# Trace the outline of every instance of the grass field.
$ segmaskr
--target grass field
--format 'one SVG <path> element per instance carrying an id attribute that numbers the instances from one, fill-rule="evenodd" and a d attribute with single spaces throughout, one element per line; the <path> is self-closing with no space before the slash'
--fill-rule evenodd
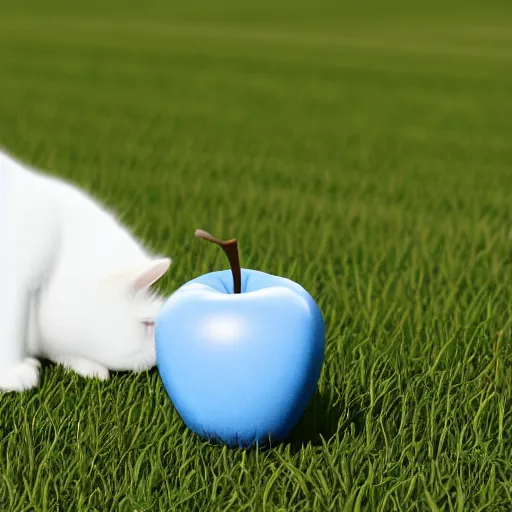
<path id="1" fill-rule="evenodd" d="M 511 240 L 509 236 L 512 185 L 512 6 L 508 2 L 431 3 L 413 9 L 410 2 L 257 2 L 251 6 L 236 2 L 172 4 L 88 2 L 79 13 L 65 1 L 44 2 L 4 2 L 0 19 L 0 144 L 26 161 L 77 182 L 119 212 L 134 231 L 154 249 L 175 259 L 171 273 L 158 287 L 166 295 L 196 275 L 227 267 L 221 251 L 192 237 L 196 227 L 239 240 L 243 266 L 286 276 L 303 284 L 319 303 L 327 324 L 326 359 L 316 396 L 289 440 L 272 451 L 242 451 L 207 445 L 186 430 L 166 395 L 157 373 L 116 375 L 106 383 L 87 381 L 46 364 L 40 389 L 0 398 L 0 511 L 331 511 L 511 511 L 512 503 Z"/>

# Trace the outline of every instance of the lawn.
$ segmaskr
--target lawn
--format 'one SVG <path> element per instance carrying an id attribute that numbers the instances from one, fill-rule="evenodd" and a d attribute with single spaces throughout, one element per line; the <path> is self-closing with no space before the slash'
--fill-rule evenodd
<path id="1" fill-rule="evenodd" d="M 512 8 L 508 2 L 426 3 L 420 8 L 403 1 L 303 2 L 263 0 L 246 6 L 234 0 L 211 3 L 89 2 L 78 11 L 62 0 L 45 2 L 3 2 L 0 18 L 0 144 L 24 160 L 81 185 L 118 212 L 135 233 L 156 251 L 173 257 L 173 268 L 157 289 L 167 295 L 194 276 L 227 267 L 221 250 L 193 238 L 198 226 L 223 238 L 238 237 L 243 266 L 288 277 L 304 285 L 318 302 L 327 326 L 325 363 L 314 399 L 290 439 L 272 450 L 233 450 L 203 443 L 184 427 L 166 394 L 157 372 L 115 375 L 108 383 L 88 381 L 45 364 L 39 390 L 0 397 L 0 511 L 7 511 L 352 511 L 512 511 L 512 292 L 512 239 L 509 234 L 512 191 Z"/>

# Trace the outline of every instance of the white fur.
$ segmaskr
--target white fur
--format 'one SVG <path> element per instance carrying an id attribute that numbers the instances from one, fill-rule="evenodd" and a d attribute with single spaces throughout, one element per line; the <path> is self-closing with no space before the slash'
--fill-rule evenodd
<path id="1" fill-rule="evenodd" d="M 0 150 L 0 391 L 23 391 L 37 386 L 39 382 L 39 358 L 49 359 L 84 376 L 105 379 L 109 377 L 109 370 L 145 371 L 156 364 L 153 324 L 162 304 L 162 300 L 150 292 L 149 287 L 165 273 L 171 263 L 170 259 L 151 256 L 117 220 L 98 203 L 73 185 L 31 169 Z"/>

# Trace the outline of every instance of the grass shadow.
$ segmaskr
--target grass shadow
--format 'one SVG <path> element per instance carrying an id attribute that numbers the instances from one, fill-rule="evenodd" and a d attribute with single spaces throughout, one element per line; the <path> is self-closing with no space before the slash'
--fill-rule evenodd
<path id="1" fill-rule="evenodd" d="M 356 410 L 347 410 L 346 406 L 338 402 L 333 403 L 331 394 L 325 391 L 321 393 L 316 390 L 307 408 L 296 426 L 285 441 L 290 447 L 292 452 L 297 452 L 307 445 L 319 446 L 328 441 L 342 429 L 353 424 L 355 428 L 356 432 L 364 428 L 364 420 L 362 411 Z"/>

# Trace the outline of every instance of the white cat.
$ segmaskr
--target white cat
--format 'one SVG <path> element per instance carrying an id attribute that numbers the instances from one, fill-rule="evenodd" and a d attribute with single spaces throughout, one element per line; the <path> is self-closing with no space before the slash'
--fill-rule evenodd
<path id="1" fill-rule="evenodd" d="M 150 286 L 167 272 L 172 259 L 151 256 L 116 219 L 93 199 L 73 185 L 31 169 L 0 150 L 0 391 L 22 391 L 39 385 L 39 358 L 49 359 L 83 376 L 108 379 L 110 370 L 144 371 L 156 365 L 154 322 L 163 301 L 149 290 Z"/>

